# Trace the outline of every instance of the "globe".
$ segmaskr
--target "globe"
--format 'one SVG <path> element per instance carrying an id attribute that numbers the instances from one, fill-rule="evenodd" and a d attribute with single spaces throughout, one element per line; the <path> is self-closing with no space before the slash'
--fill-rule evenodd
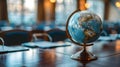
<path id="1" fill-rule="evenodd" d="M 99 37 L 102 31 L 102 27 L 103 29 L 101 18 L 96 14 L 92 12 L 86 10 L 84 11 L 77 10 L 71 14 L 67 21 L 66 30 L 68 36 L 72 42 L 78 45 L 83 46 L 83 50 L 80 51 L 71 56 L 72 59 L 82 61 L 89 61 L 97 59 L 97 57 L 93 54 L 87 50 L 86 51 L 87 47 L 86 49 L 87 46 L 91 46 L 90 42 L 91 43 L 97 40 Z"/>
<path id="2" fill-rule="evenodd" d="M 102 29 L 102 22 L 100 17 L 96 14 L 86 10 L 87 11 L 76 11 L 72 13 L 68 19 L 66 28 L 68 35 L 71 40 L 79 45 L 81 45 L 85 43 L 90 43 L 95 41 L 96 40 L 97 40 L 101 33 Z"/>

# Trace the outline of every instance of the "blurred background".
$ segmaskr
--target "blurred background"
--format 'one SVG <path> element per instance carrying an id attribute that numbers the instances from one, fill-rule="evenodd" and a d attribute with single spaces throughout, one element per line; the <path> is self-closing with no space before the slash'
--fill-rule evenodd
<path id="1" fill-rule="evenodd" d="M 0 0 L 0 29 L 1 31 L 15 29 L 22 29 L 30 31 L 33 30 L 42 30 L 47 31 L 56 28 L 58 28 L 62 30 L 65 30 L 65 27 L 67 19 L 73 11 L 78 10 L 76 9 L 84 10 L 88 10 L 92 11 L 100 16 L 103 22 L 104 26 L 104 30 L 106 34 L 105 35 L 113 34 L 115 33 L 119 34 L 120 32 L 120 13 L 120 0 Z"/>

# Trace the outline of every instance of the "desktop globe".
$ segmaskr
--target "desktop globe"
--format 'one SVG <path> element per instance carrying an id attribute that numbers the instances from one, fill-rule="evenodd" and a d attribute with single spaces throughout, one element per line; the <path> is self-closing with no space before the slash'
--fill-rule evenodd
<path id="1" fill-rule="evenodd" d="M 102 31 L 102 26 L 103 28 L 101 18 L 96 14 L 86 10 L 87 11 L 82 11 L 78 10 L 74 12 L 70 15 L 70 16 L 67 21 L 66 30 L 68 36 L 71 41 L 76 44 L 84 47 L 82 51 L 75 53 L 77 54 L 72 55 L 72 59 L 81 60 L 91 60 L 96 59 L 96 56 L 94 55 L 90 52 L 86 50 L 86 46 L 90 46 L 92 42 L 96 41 L 99 37 Z"/>
<path id="2" fill-rule="evenodd" d="M 70 36 L 70 38 L 75 42 L 80 44 L 78 45 L 81 45 L 85 43 L 90 43 L 95 41 L 96 40 L 97 40 L 101 33 L 102 29 L 102 24 L 101 20 L 99 16 L 93 13 L 86 11 L 80 11 L 76 12 L 73 12 L 75 13 L 71 15 L 68 21 L 67 29 Z"/>

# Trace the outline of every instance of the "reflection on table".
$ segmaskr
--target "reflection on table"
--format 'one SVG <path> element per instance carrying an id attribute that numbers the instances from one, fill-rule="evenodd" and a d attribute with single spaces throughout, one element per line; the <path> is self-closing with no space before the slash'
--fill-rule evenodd
<path id="1" fill-rule="evenodd" d="M 75 45 L 71 45 L 73 46 L 63 47 L 61 47 L 49 49 L 33 48 L 28 51 L 15 52 L 11 53 L 0 54 L 0 66 L 5 67 L 24 67 L 22 66 L 29 67 L 79 67 L 84 65 L 78 61 L 73 60 L 69 57 L 73 54 L 82 49 L 83 48 Z M 87 51 L 88 50 L 94 53 L 98 58 L 98 59 L 87 64 L 86 65 L 86 66 L 93 67 L 116 67 L 120 66 L 119 62 L 120 60 L 120 48 L 119 50 L 120 46 L 120 40 L 116 40 L 114 41 L 98 41 L 94 42 L 94 45 L 89 47 L 87 47 Z"/>

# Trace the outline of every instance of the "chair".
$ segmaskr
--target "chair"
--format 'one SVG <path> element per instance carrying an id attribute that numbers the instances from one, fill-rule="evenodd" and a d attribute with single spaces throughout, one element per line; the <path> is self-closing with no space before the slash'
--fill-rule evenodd
<path id="1" fill-rule="evenodd" d="M 0 46 L 1 44 L 3 51 L 4 49 L 4 41 L 2 37 L 0 37 Z"/>
<path id="2" fill-rule="evenodd" d="M 21 30 L 16 30 L 18 29 L 14 30 L 4 31 L 0 32 L 0 38 L 1 36 L 4 40 L 4 45 L 6 46 L 10 46 L 19 45 L 23 43 L 31 41 L 31 37 L 32 37 L 29 31 Z"/>
<path id="3" fill-rule="evenodd" d="M 55 42 L 59 41 L 63 41 L 68 38 L 67 37 L 67 36 L 65 31 L 61 30 L 56 28 L 57 29 L 52 29 L 46 32 L 52 37 L 52 41 Z"/>
<path id="4" fill-rule="evenodd" d="M 38 41 L 52 41 L 52 40 L 51 36 L 46 33 L 45 31 L 41 30 L 35 30 L 31 31 L 32 36 L 32 40 L 33 42 Z"/>
<path id="5" fill-rule="evenodd" d="M 108 36 L 107 32 L 104 30 L 102 31 L 100 36 Z"/>

